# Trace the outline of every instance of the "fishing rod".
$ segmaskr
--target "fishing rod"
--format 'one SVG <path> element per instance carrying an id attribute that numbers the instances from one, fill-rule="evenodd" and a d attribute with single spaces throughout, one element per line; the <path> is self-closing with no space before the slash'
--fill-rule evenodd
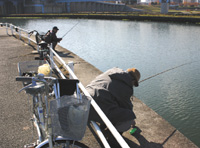
<path id="1" fill-rule="evenodd" d="M 63 38 L 74 28 L 80 23 L 78 21 L 70 30 L 65 33 L 62 37 Z"/>
<path id="2" fill-rule="evenodd" d="M 167 72 L 175 69 L 183 66 L 186 65 L 196 62 L 198 61 L 192 61 L 194 62 L 190 62 L 182 64 L 172 68 L 166 70 L 151 76 L 144 79 L 138 82 L 140 83 L 152 78 L 158 76 L 159 75 Z"/>

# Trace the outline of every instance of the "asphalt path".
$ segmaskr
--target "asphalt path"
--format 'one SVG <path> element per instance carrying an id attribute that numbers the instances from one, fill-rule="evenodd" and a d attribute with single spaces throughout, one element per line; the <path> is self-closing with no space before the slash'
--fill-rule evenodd
<path id="1" fill-rule="evenodd" d="M 32 51 L 35 50 L 33 46 L 29 46 L 25 41 L 21 40 L 14 36 L 7 36 L 5 29 L 0 29 L 0 88 L 0 118 L 1 116 L 0 125 L 0 148 L 20 148 L 27 144 L 35 142 L 38 139 L 35 127 L 33 127 L 30 121 L 32 115 L 30 111 L 31 97 L 29 97 L 23 92 L 19 93 L 18 91 L 23 87 L 21 82 L 16 82 L 15 77 L 19 75 L 17 66 L 18 62 L 21 62 L 35 60 L 35 56 L 36 57 L 40 56 L 37 54 L 33 54 Z M 88 127 L 84 137 L 81 142 L 90 147 L 99 148 L 100 146 L 91 132 Z"/>
<path id="2" fill-rule="evenodd" d="M 23 42 L 11 36 L 7 36 L 3 30 L 0 30 L 0 95 L 0 119 L 1 117 L 0 124 L 0 148 L 18 148 L 22 147 L 30 141 L 32 143 L 32 127 L 29 121 L 31 117 L 29 110 L 28 103 L 28 98 L 24 92 L 18 94 L 18 91 L 22 88 L 22 84 L 19 82 L 15 82 L 15 78 L 18 74 L 17 63 L 23 61 L 34 60 L 34 56 L 29 53 L 32 51 L 32 48 Z M 30 102 L 30 97 L 29 100 Z"/>

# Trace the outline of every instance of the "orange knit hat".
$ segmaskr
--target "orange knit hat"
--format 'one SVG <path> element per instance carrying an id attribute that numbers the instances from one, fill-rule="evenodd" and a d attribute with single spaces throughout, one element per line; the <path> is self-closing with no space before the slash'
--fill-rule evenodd
<path id="1" fill-rule="evenodd" d="M 138 84 L 140 77 L 140 72 L 135 68 L 130 68 L 126 70 L 128 71 L 127 72 L 136 80 L 136 84 L 135 85 L 136 87 L 139 86 L 139 82 Z"/>

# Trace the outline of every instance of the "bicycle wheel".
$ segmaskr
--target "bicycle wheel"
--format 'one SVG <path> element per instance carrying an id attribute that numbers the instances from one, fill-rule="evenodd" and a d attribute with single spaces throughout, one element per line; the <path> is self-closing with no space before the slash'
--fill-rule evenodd
<path id="1" fill-rule="evenodd" d="M 90 148 L 82 143 L 75 141 L 75 142 L 71 140 L 56 140 L 53 144 L 55 148 Z M 49 143 L 46 144 L 41 147 L 42 148 L 49 148 Z"/>

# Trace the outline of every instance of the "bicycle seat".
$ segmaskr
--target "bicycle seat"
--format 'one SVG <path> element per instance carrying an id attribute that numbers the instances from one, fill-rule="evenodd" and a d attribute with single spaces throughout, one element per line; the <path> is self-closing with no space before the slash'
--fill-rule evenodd
<path id="1" fill-rule="evenodd" d="M 47 48 L 48 43 L 47 43 L 43 41 L 39 43 L 39 46 L 41 46 L 41 48 Z"/>
<path id="2" fill-rule="evenodd" d="M 45 85 L 42 83 L 36 83 L 37 85 L 26 88 L 26 93 L 33 95 L 38 93 L 42 93 L 45 92 Z"/>

